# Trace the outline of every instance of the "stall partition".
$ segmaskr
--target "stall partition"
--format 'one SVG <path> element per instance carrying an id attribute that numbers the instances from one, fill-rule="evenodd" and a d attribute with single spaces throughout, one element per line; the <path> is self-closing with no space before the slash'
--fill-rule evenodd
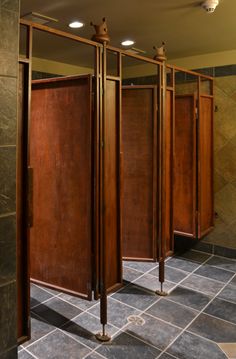
<path id="1" fill-rule="evenodd" d="M 106 77 L 106 48 L 101 44 L 30 22 L 22 21 L 21 27 L 26 35 L 24 49 L 26 53 L 21 54 L 21 83 L 19 100 L 21 111 L 19 111 L 18 172 L 18 255 L 18 335 L 20 344 L 30 337 L 30 281 L 51 288 L 91 300 L 93 292 L 95 300 L 101 298 L 101 322 L 105 333 L 107 302 L 107 294 L 122 285 L 122 263 L 120 239 L 121 220 L 119 199 L 122 197 L 120 191 L 120 125 L 119 80 Z M 32 62 L 47 55 L 46 62 L 55 61 L 54 55 L 64 61 L 68 53 L 71 58 L 74 51 L 76 60 L 75 75 L 60 73 L 49 74 L 42 72 L 33 73 L 38 79 L 32 81 Z M 65 47 L 68 51 L 56 54 L 45 51 L 44 45 L 51 46 L 55 42 L 59 48 Z"/>
<path id="2" fill-rule="evenodd" d="M 158 261 L 161 290 L 158 294 L 164 295 L 163 287 L 165 258 L 174 252 L 173 233 L 200 238 L 209 231 L 213 224 L 212 167 L 213 99 L 212 80 L 193 73 L 197 80 L 193 90 L 187 92 L 177 87 L 176 68 L 172 66 L 109 46 L 24 20 L 20 25 L 24 30 L 25 40 L 20 60 L 20 89 L 19 104 L 17 184 L 18 306 L 18 331 L 19 343 L 30 337 L 30 298 L 29 293 L 30 281 L 87 299 L 100 299 L 102 332 L 96 337 L 103 341 L 110 340 L 106 333 L 107 315 L 107 294 L 122 286 L 122 259 L 150 261 Z M 32 80 L 32 62 L 42 58 L 41 64 L 55 62 L 54 56 L 61 61 L 67 62 L 66 70 L 75 72 L 69 74 L 59 70 L 49 74 L 36 73 L 38 79 Z M 58 52 L 45 51 L 45 44 L 50 49 L 50 44 L 57 45 Z"/>
<path id="3" fill-rule="evenodd" d="M 176 235 L 200 239 L 212 229 L 214 224 L 213 193 L 213 82 L 211 78 L 194 73 L 182 71 L 175 71 L 175 121 L 174 144 L 174 230 Z"/>

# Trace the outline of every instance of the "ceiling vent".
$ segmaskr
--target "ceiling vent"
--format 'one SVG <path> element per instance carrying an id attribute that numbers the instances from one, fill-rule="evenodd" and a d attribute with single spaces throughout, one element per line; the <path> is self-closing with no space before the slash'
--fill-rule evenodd
<path id="1" fill-rule="evenodd" d="M 54 18 L 49 17 L 35 12 L 30 12 L 32 13 L 28 13 L 22 16 L 22 19 L 28 20 L 38 24 L 44 25 L 49 23 L 52 22 L 58 22 L 58 20 Z"/>

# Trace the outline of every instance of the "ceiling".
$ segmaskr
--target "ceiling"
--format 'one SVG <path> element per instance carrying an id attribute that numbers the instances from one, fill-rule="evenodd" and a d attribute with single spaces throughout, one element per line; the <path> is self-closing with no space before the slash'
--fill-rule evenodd
<path id="1" fill-rule="evenodd" d="M 58 19 L 58 23 L 54 23 L 47 25 L 90 39 L 95 30 L 90 25 L 90 21 L 97 23 L 101 23 L 101 19 L 105 16 L 107 20 L 109 34 L 111 38 L 111 45 L 121 47 L 120 42 L 125 39 L 130 38 L 136 41 L 134 46 L 145 51 L 147 56 L 153 56 L 153 45 L 159 46 L 163 40 L 166 42 L 167 56 L 170 59 L 235 49 L 236 47 L 236 0 L 221 0 L 220 3 L 213 14 L 208 14 L 200 7 L 201 1 L 177 0 L 120 0 L 118 1 L 106 0 L 21 0 L 21 16 L 30 12 L 37 12 Z M 86 24 L 83 28 L 75 30 L 70 29 L 67 24 L 73 20 L 80 20 Z M 46 46 L 49 54 L 44 56 L 50 58 L 50 52 L 56 52 L 56 44 L 51 43 L 50 48 L 44 40 L 44 51 Z M 35 55 L 40 56 L 40 51 Z"/>

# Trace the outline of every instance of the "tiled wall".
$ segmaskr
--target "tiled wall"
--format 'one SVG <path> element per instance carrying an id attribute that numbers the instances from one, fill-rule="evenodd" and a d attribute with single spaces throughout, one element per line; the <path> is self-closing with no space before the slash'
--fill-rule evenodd
<path id="1" fill-rule="evenodd" d="M 17 64 L 18 56 L 18 28 L 19 0 L 0 0 L 0 359 L 9 359 L 17 357 L 16 350 L 16 235 L 15 231 L 16 223 L 16 188 L 16 129 L 17 107 L 17 84 L 18 68 Z"/>
<path id="2" fill-rule="evenodd" d="M 214 117 L 215 135 L 214 141 L 215 159 L 215 210 L 218 215 L 215 221 L 215 230 L 205 239 L 209 242 L 215 243 L 224 246 L 236 248 L 236 75 L 220 77 L 215 78 L 215 105 L 218 107 Z"/>

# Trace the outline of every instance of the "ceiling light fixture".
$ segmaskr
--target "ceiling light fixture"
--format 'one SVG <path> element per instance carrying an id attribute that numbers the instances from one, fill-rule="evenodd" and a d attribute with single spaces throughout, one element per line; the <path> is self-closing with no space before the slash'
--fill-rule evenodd
<path id="1" fill-rule="evenodd" d="M 126 46 L 130 46 L 134 44 L 134 41 L 132 40 L 126 40 L 122 42 L 121 41 L 121 45 Z"/>
<path id="2" fill-rule="evenodd" d="M 73 21 L 75 22 L 71 22 L 69 25 L 70 28 L 80 28 L 84 26 L 85 25 L 81 22 L 79 21 Z"/>

